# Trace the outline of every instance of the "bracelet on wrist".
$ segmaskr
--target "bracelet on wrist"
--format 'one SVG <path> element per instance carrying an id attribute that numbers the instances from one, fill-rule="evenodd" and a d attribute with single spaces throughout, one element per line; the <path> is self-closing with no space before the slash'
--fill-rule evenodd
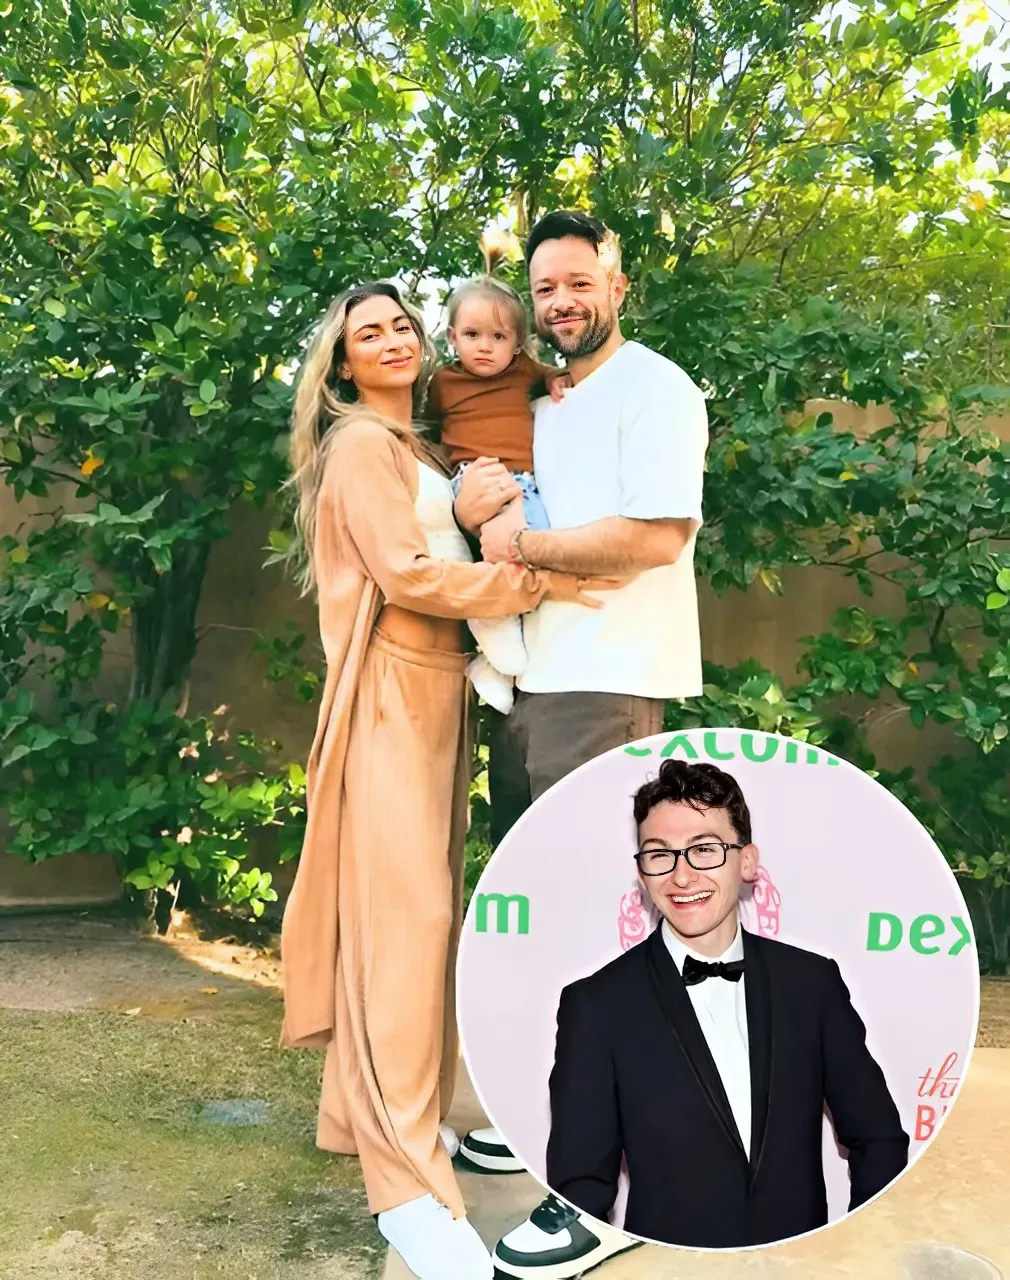
<path id="1" fill-rule="evenodd" d="M 520 564 L 526 569 L 531 571 L 535 568 L 526 558 L 521 547 L 521 536 L 527 530 L 524 528 L 520 528 L 514 531 L 510 540 L 509 549 L 510 558 L 512 562 Z"/>

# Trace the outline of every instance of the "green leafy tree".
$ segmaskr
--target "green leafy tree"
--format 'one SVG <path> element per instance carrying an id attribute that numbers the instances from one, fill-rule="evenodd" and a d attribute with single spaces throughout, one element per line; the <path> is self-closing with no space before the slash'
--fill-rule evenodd
<path id="1" fill-rule="evenodd" d="M 815 3 L 663 0 L 397 0 L 391 5 L 190 3 L 177 0 L 35 0 L 0 14 L 0 459 L 9 493 L 42 509 L 4 540 L 0 587 L 0 791 L 16 822 L 14 849 L 36 859 L 73 847 L 116 850 L 133 885 L 175 894 L 185 884 L 259 908 L 273 891 L 246 863 L 253 831 L 274 824 L 292 855 L 302 829 L 304 780 L 274 750 L 185 707 L 207 559 L 237 503 L 278 504 L 291 370 L 307 328 L 333 294 L 357 278 L 394 275 L 420 294 L 475 270 L 477 233 L 490 220 L 509 220 L 520 233 L 550 205 L 591 205 L 621 234 L 632 285 L 628 329 L 681 363 L 707 390 L 712 426 L 707 515 L 698 562 L 718 590 L 780 586 L 785 566 L 827 567 L 854 580 L 868 600 L 809 642 L 801 673 L 709 670 L 704 699 L 671 709 L 671 723 L 743 723 L 822 740 L 876 770 L 865 746 L 865 715 L 840 711 L 854 698 L 953 726 L 964 750 L 926 780 L 880 774 L 925 816 L 953 863 L 998 893 L 1003 879 L 999 776 L 1007 777 L 1007 450 L 984 427 L 1006 405 L 1008 100 L 980 58 L 992 36 L 978 20 L 958 26 L 954 4 L 858 3 L 830 22 Z M 805 408 L 819 398 L 890 405 L 893 424 L 860 438 Z M 261 641 L 272 677 L 293 679 L 307 701 L 319 684 L 295 635 Z M 109 705 L 95 690 L 107 637 L 128 628 L 132 665 L 129 687 Z M 985 819 L 964 809 L 970 768 L 986 776 Z M 905 603 L 900 617 L 874 608 L 874 585 L 886 580 Z M 475 801 L 475 849 L 486 815 Z"/>

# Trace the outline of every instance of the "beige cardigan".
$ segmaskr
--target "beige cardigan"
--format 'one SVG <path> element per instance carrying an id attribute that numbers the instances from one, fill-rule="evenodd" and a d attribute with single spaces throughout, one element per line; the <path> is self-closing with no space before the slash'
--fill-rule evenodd
<path id="1" fill-rule="evenodd" d="M 320 633 L 328 667 L 317 726 L 307 765 L 307 826 L 296 878 L 285 911 L 282 928 L 284 1011 L 282 1045 L 325 1048 L 333 1033 L 338 934 L 337 903 L 343 777 L 351 715 L 361 670 L 378 613 L 385 602 L 422 614 L 451 619 L 504 616 L 532 611 L 546 593 L 552 575 L 509 564 L 463 563 L 432 558 L 414 510 L 418 485 L 417 456 L 408 444 L 373 420 L 352 421 L 337 429 L 322 481 L 316 523 L 315 557 Z"/>

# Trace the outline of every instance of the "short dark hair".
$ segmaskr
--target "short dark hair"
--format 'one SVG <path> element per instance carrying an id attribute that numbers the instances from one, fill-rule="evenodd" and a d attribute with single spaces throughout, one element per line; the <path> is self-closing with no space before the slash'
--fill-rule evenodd
<path id="1" fill-rule="evenodd" d="M 752 843 L 751 816 L 738 781 L 713 764 L 705 762 L 693 763 L 677 759 L 667 759 L 660 767 L 658 777 L 644 784 L 634 796 L 634 816 L 636 825 L 641 825 L 651 810 L 662 802 L 685 803 L 696 809 L 718 808 L 726 810 L 738 839 L 744 845 Z"/>
<path id="2" fill-rule="evenodd" d="M 608 233 L 604 224 L 590 215 L 580 211 L 562 210 L 549 213 L 538 220 L 531 230 L 526 243 L 525 254 L 527 270 L 535 252 L 544 242 L 572 237 L 585 241 L 598 250 Z"/>

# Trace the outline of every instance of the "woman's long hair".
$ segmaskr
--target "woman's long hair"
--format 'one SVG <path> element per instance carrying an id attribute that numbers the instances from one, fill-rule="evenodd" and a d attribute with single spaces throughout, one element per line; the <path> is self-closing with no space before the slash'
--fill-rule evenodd
<path id="1" fill-rule="evenodd" d="M 297 489 L 298 501 L 295 523 L 296 534 L 289 555 L 304 596 L 315 587 L 314 550 L 318 501 L 325 465 L 338 430 L 349 421 L 369 417 L 428 457 L 431 452 L 412 424 L 405 425 L 382 416 L 360 403 L 354 383 L 340 378 L 339 371 L 345 358 L 347 317 L 358 304 L 373 297 L 388 297 L 404 310 L 421 344 L 422 369 L 413 388 L 413 415 L 419 418 L 427 387 L 438 356 L 420 313 L 405 302 L 396 286 L 385 281 L 349 288 L 330 304 L 311 339 L 297 377 L 289 446 L 292 474 L 287 483 Z"/>

